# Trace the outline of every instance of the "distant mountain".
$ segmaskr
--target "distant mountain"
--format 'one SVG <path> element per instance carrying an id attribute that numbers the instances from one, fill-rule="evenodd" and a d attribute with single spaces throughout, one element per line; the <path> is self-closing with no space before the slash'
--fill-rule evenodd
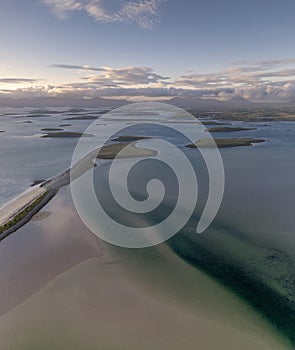
<path id="1" fill-rule="evenodd" d="M 238 96 L 226 101 L 222 101 L 214 99 L 203 99 L 198 97 L 194 98 L 189 98 L 175 97 L 168 101 L 168 103 L 172 104 L 179 107 L 185 108 L 205 110 L 211 110 L 242 109 L 247 109 L 255 107 L 259 107 L 262 105 L 259 103 L 255 103 Z"/>
<path id="2" fill-rule="evenodd" d="M 131 103 L 125 100 L 117 100 L 105 99 L 97 97 L 91 99 L 87 99 L 67 97 L 47 97 L 25 98 L 13 98 L 4 96 L 0 96 L 0 107 L 48 107 L 73 107 L 77 108 L 82 107 L 98 107 L 105 108 L 109 107 L 111 108 L 115 108 Z"/>
<path id="3" fill-rule="evenodd" d="M 253 102 L 248 100 L 244 98 L 239 96 L 235 96 L 230 99 L 231 100 L 225 101 L 228 105 L 235 106 L 248 106 L 259 105 L 261 104 L 257 102 Z"/>
<path id="4" fill-rule="evenodd" d="M 198 111 L 202 111 L 207 112 L 211 111 L 215 112 L 222 111 L 249 111 L 257 109 L 291 108 L 295 108 L 295 100 L 287 102 L 279 101 L 272 101 L 256 102 L 250 101 L 238 96 L 236 96 L 228 100 L 224 101 L 213 99 L 206 99 L 198 97 L 174 97 L 167 101 L 157 101 L 174 105 L 178 107 Z M 132 103 L 132 102 L 125 100 L 108 99 L 97 97 L 88 99 L 80 98 L 76 98 L 72 96 L 64 96 L 24 98 L 9 97 L 6 95 L 0 95 L 0 107 L 31 107 L 35 108 L 50 107 L 69 107 L 78 108 L 82 107 L 105 108 L 117 108 Z"/>

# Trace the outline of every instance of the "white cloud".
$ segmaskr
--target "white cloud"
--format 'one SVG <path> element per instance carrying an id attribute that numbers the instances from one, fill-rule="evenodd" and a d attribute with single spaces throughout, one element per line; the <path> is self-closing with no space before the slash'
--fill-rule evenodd
<path id="1" fill-rule="evenodd" d="M 175 85 L 190 88 L 201 89 L 207 87 L 225 87 L 253 89 L 254 87 L 271 85 L 280 82 L 284 82 L 291 80 L 295 77 L 295 68 L 281 69 L 277 69 L 281 66 L 284 67 L 291 64 L 295 65 L 295 59 L 286 59 L 284 60 L 272 60 L 249 63 L 248 61 L 248 66 L 231 67 L 231 68 L 221 71 L 213 73 L 201 74 L 190 74 L 182 76 L 175 81 Z"/>
<path id="2" fill-rule="evenodd" d="M 103 67 L 95 67 L 84 65 L 55 64 L 51 66 L 55 68 L 68 69 L 73 69 L 78 71 L 99 72 L 98 74 L 92 74 L 82 77 L 82 80 L 86 81 L 88 84 L 104 86 L 129 86 L 136 85 L 162 84 L 166 84 L 166 81 L 170 78 L 161 75 L 154 72 L 152 68 L 148 67 L 143 67 L 133 66 L 117 68 Z"/>
<path id="3" fill-rule="evenodd" d="M 22 84 L 31 83 L 35 83 L 39 81 L 40 81 L 40 79 L 30 78 L 0 78 L 0 84 Z"/>
<path id="4" fill-rule="evenodd" d="M 51 68 L 73 70 L 79 72 L 75 81 L 65 83 L 59 86 L 41 86 L 37 79 L 7 77 L 0 80 L 6 90 L 0 90 L 0 94 L 9 94 L 16 97 L 54 96 L 62 96 L 74 98 L 109 97 L 131 99 L 136 98 L 154 99 L 170 98 L 175 96 L 184 97 L 195 97 L 214 98 L 223 100 L 238 96 L 254 101 L 282 101 L 295 100 L 295 68 L 290 67 L 286 70 L 284 61 L 284 69 L 280 69 L 280 65 L 276 63 L 273 70 L 259 69 L 257 65 L 249 66 L 235 66 L 219 72 L 204 74 L 186 74 L 174 80 L 155 71 L 151 67 L 133 66 L 116 68 L 66 64 L 53 64 Z M 24 87 L 14 90 L 7 90 L 6 86 L 17 84 L 30 87 Z"/>
<path id="5" fill-rule="evenodd" d="M 130 67 L 126 67 L 114 69 L 108 68 L 110 67 L 105 67 L 104 72 L 94 75 L 90 75 L 83 78 L 87 81 L 93 83 L 102 84 L 102 85 L 106 84 L 127 85 L 127 86 L 134 85 L 145 85 L 153 83 L 159 83 L 170 78 L 157 74 L 151 68 L 147 67 Z"/>
<path id="6" fill-rule="evenodd" d="M 81 10 L 83 7 L 83 2 L 85 1 L 69 0 L 41 0 L 44 4 L 50 6 L 54 12 L 58 17 L 63 19 L 68 17 L 68 15 L 70 11 Z"/>
<path id="7" fill-rule="evenodd" d="M 260 70 L 267 69 L 274 67 L 278 65 L 286 65 L 295 64 L 295 58 L 286 58 L 284 59 L 271 59 L 267 60 L 251 61 L 238 61 L 232 62 L 232 65 L 240 66 L 242 65 L 246 65 L 252 67 L 256 67 Z"/>
<path id="8" fill-rule="evenodd" d="M 109 0 L 41 0 L 45 5 L 49 6 L 58 17 L 62 19 L 68 18 L 73 11 L 83 11 L 96 20 L 96 21 L 104 23 L 112 22 L 129 23 L 135 23 L 145 29 L 151 28 L 154 22 L 159 20 L 159 8 L 161 3 L 166 0 L 136 0 L 132 1 L 123 0 L 119 1 L 117 8 L 113 9 L 107 9 L 109 4 Z"/>

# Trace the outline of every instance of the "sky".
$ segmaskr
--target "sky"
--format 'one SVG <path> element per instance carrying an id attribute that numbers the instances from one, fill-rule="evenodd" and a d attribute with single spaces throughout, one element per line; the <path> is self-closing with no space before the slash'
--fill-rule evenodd
<path id="1" fill-rule="evenodd" d="M 0 95 L 19 97 L 55 96 L 92 97 L 98 96 L 110 98 L 147 99 L 170 98 L 174 96 L 194 96 L 227 99 L 237 95 L 252 100 L 287 100 L 295 98 L 295 19 L 295 0 L 237 0 L 52 0 L 1 0 L 0 5 Z"/>

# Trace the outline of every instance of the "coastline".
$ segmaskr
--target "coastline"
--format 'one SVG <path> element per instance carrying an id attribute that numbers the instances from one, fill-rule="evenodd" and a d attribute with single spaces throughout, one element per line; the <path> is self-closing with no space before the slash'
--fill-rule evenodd
<path id="1" fill-rule="evenodd" d="M 131 140 L 130 142 L 118 143 L 103 146 L 97 149 L 91 151 L 70 168 L 55 176 L 50 179 L 41 182 L 41 183 L 26 191 L 19 196 L 12 200 L 0 209 L 0 241 L 23 226 L 55 196 L 59 189 L 70 184 L 70 182 L 80 177 L 86 172 L 96 166 L 95 159 L 107 160 L 114 159 L 117 155 L 121 158 L 146 157 L 156 155 L 156 152 L 151 150 L 136 147 Z"/>
<path id="2" fill-rule="evenodd" d="M 39 186 L 33 186 L 35 187 L 29 189 L 17 197 L 7 203 L 7 204 L 0 208 L 0 227 L 13 218 L 13 216 L 17 214 L 21 209 L 29 203 L 32 202 L 37 199 L 40 195 L 44 194 L 46 190 L 42 188 Z"/>
<path id="3" fill-rule="evenodd" d="M 51 189 L 46 190 L 39 187 L 37 193 L 33 193 L 33 199 L 29 199 L 25 200 L 27 198 L 27 194 L 23 194 L 10 202 L 8 205 L 2 208 L 3 212 L 7 212 L 11 208 L 12 212 L 5 217 L 3 215 L 2 218 L 0 228 L 0 242 L 5 238 L 16 231 L 23 226 L 32 219 L 33 216 L 37 213 L 55 196 L 58 191 L 59 190 Z M 0 214 L 1 216 L 1 209 Z"/>
<path id="4" fill-rule="evenodd" d="M 210 242 L 210 250 L 203 241 L 203 246 L 199 244 L 194 247 L 194 243 L 184 238 L 183 243 L 178 237 L 177 248 L 173 244 L 173 239 L 171 248 L 176 250 L 179 256 L 183 257 L 187 261 L 198 269 L 204 270 L 209 275 L 226 284 L 232 289 L 237 291 L 239 295 L 243 296 L 260 312 L 267 315 L 268 320 L 272 321 L 289 340 L 294 341 L 292 337 L 292 330 L 290 327 L 285 333 L 284 329 L 285 323 L 277 324 L 276 320 L 276 316 L 285 312 L 288 308 L 286 301 L 281 295 L 274 293 L 272 289 L 267 288 L 261 281 L 256 280 L 254 274 L 244 276 L 243 272 L 236 262 L 230 262 L 227 266 L 221 256 L 216 255 L 212 247 L 212 242 Z M 80 176 L 94 166 L 93 161 L 96 157 L 98 150 L 93 150 L 79 161 L 71 168 L 48 180 L 41 183 L 37 188 L 33 202 L 39 199 L 46 193 L 47 194 L 32 210 L 28 212 L 24 219 L 18 222 L 16 226 L 0 235 L 0 241 L 4 238 L 24 225 L 41 209 L 53 198 L 60 188 L 69 184 L 71 175 L 75 178 Z M 29 202 L 23 203 L 23 207 L 19 204 L 19 210 L 16 212 L 15 208 L 10 218 L 15 216 L 31 204 L 32 200 Z M 192 258 L 188 252 L 192 250 L 198 253 L 199 261 L 194 255 Z M 266 309 L 265 304 L 274 304 L 275 307 Z M 18 198 L 14 201 L 21 203 L 20 198 Z M 258 296 L 257 301 L 254 293 L 258 292 Z M 186 244 L 189 244 L 189 248 L 184 250 Z M 23 193 L 20 197 L 25 198 Z M 243 244 L 243 237 L 241 241 Z M 237 285 L 239 281 L 240 285 Z"/>

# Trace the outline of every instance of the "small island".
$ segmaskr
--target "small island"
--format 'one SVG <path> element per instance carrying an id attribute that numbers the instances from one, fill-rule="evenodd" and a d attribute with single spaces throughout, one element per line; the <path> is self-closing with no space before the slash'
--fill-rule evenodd
<path id="1" fill-rule="evenodd" d="M 86 112 L 86 110 L 81 108 L 72 108 L 68 110 L 67 109 L 67 113 L 79 113 Z"/>
<path id="2" fill-rule="evenodd" d="M 231 125 L 230 123 L 215 121 L 206 120 L 206 121 L 204 120 L 200 120 L 200 122 L 204 125 Z"/>
<path id="3" fill-rule="evenodd" d="M 113 159 L 117 157 L 122 159 L 124 158 L 145 157 L 153 156 L 157 155 L 157 151 L 148 149 L 140 148 L 136 147 L 132 142 L 123 142 L 125 143 L 112 144 L 106 145 L 101 148 L 98 153 L 97 156 L 98 159 Z"/>
<path id="4" fill-rule="evenodd" d="M 51 116 L 48 114 L 26 114 L 28 115 L 14 117 L 17 118 L 46 118 Z"/>
<path id="5" fill-rule="evenodd" d="M 53 110 L 43 109 L 35 109 L 37 110 L 32 110 L 29 112 L 33 115 L 37 114 L 38 115 L 43 115 L 60 114 L 64 112 L 62 111 Z"/>
<path id="6" fill-rule="evenodd" d="M 141 136 L 125 135 L 127 136 L 124 135 L 117 137 L 113 139 L 112 140 L 112 141 L 123 142 L 131 142 L 138 141 L 146 139 L 150 139 L 150 137 L 145 136 Z"/>
<path id="7" fill-rule="evenodd" d="M 98 119 L 98 116 L 74 116 L 76 117 L 71 117 L 63 118 L 63 120 L 94 120 Z"/>
<path id="8" fill-rule="evenodd" d="M 185 147 L 190 148 L 215 148 L 216 146 L 219 148 L 227 148 L 234 147 L 247 146 L 251 146 L 256 143 L 261 143 L 266 141 L 264 139 L 246 138 L 216 138 L 212 139 L 210 138 L 206 138 L 197 141 L 196 143 L 186 145 Z"/>
<path id="9" fill-rule="evenodd" d="M 229 127 L 223 126 L 225 127 L 215 127 L 209 128 L 208 127 L 207 132 L 215 133 L 216 132 L 234 132 L 245 131 L 256 130 L 256 128 L 252 128 L 238 127 Z"/>
<path id="10" fill-rule="evenodd" d="M 41 131 L 50 131 L 48 132 L 53 131 L 63 131 L 63 129 L 59 128 L 42 128 Z"/>
<path id="11" fill-rule="evenodd" d="M 62 131 L 60 132 L 56 132 L 48 133 L 44 135 L 41 136 L 41 138 L 73 138 L 88 137 L 92 137 L 95 135 L 91 134 L 76 132 L 70 132 Z"/>

